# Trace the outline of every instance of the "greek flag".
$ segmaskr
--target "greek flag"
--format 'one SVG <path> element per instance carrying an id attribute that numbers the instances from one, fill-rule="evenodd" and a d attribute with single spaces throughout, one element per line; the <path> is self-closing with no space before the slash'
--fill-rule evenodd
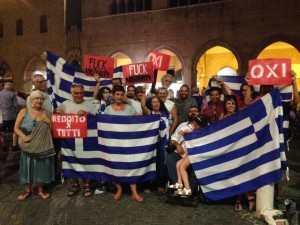
<path id="1" fill-rule="evenodd" d="M 132 184 L 156 179 L 156 156 L 163 149 L 157 149 L 157 142 L 161 123 L 159 115 L 141 116 L 116 116 L 99 114 L 95 117 L 91 115 L 88 118 L 88 138 L 62 139 L 62 153 L 63 171 L 64 177 L 76 177 L 84 179 L 107 181 Z"/>
<path id="2" fill-rule="evenodd" d="M 247 107 L 232 115 L 207 127 L 185 135 L 186 144 L 189 157 L 199 183 L 207 199 L 215 201 L 250 191 L 280 180 L 282 164 L 286 161 L 283 144 L 282 125 L 283 121 L 281 99 L 278 89 L 276 89 L 271 92 Z"/>
<path id="3" fill-rule="evenodd" d="M 245 80 L 244 76 L 217 76 L 222 80 L 223 80 L 225 84 L 229 87 L 229 89 L 237 95 L 240 95 L 240 87 L 244 82 L 245 84 Z M 280 90 L 280 94 L 283 102 L 284 101 L 292 101 L 293 87 L 292 85 L 289 85 L 285 87 L 281 89 Z M 259 94 L 260 86 L 261 85 L 254 85 L 254 91 L 257 96 Z M 213 81 L 209 81 L 210 85 L 208 86 L 216 86 L 216 85 Z"/>
<path id="4" fill-rule="evenodd" d="M 51 52 L 47 51 L 47 91 L 53 100 L 53 105 L 55 109 L 64 101 L 72 98 L 70 91 L 72 84 L 74 83 L 83 85 L 85 90 L 84 95 L 86 100 L 92 100 L 94 91 L 96 84 L 94 77 L 87 76 L 81 69 L 69 63 L 64 59 L 56 55 Z M 113 77 L 123 78 L 122 68 L 121 66 L 115 68 Z M 102 79 L 100 85 L 101 86 L 107 86 L 111 87 L 111 79 Z"/>

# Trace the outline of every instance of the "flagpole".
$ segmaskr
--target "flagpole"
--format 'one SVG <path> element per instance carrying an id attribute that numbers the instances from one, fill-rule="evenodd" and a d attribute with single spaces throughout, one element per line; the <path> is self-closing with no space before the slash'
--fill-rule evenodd
<path id="1" fill-rule="evenodd" d="M 262 210 L 266 208 L 273 209 L 274 199 L 274 183 L 267 185 L 257 189 L 256 194 L 256 215 L 259 219 L 261 216 L 261 214 Z"/>

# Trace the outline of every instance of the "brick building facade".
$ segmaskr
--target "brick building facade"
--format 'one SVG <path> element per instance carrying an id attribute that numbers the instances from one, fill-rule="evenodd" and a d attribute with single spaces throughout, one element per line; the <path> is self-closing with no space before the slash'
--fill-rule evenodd
<path id="1" fill-rule="evenodd" d="M 59 0 L 46 1 L 30 0 L 24 1 L 19 0 L 15 1 L 0 1 L 0 67 L 5 68 L 7 79 L 11 76 L 18 90 L 29 91 L 31 77 L 34 70 L 44 70 L 45 68 L 38 56 L 48 49 L 70 61 L 75 60 L 81 62 L 84 54 L 107 56 L 113 56 L 120 52 L 127 55 L 133 63 L 144 61 L 150 51 L 171 51 L 178 59 L 182 70 L 183 82 L 193 86 L 197 79 L 197 65 L 201 56 L 208 50 L 215 46 L 221 46 L 231 51 L 236 59 L 238 73 L 243 74 L 247 71 L 248 60 L 256 58 L 264 48 L 275 42 L 282 41 L 293 46 L 297 54 L 299 54 L 300 44 L 300 13 L 300 0 L 250 0 L 204 1 L 140 0 L 125 1 L 119 0 L 84 0 L 69 0 L 65 1 Z M 23 23 L 23 35 L 16 35 L 17 31 L 16 22 L 21 19 Z M 41 32 L 42 15 L 47 17 L 47 32 Z M 300 57 L 297 58 L 292 62 L 300 65 Z M 212 62 L 217 66 L 223 62 Z M 191 4 L 196 2 L 200 4 Z"/>

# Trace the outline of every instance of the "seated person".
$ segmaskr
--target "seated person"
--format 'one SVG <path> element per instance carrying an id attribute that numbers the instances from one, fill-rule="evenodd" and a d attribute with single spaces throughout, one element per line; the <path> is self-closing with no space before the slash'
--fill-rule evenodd
<path id="1" fill-rule="evenodd" d="M 184 195 L 191 195 L 192 193 L 191 188 L 185 184 L 185 188 L 183 190 L 183 182 L 181 174 L 179 169 L 181 165 L 181 164 L 185 159 L 187 156 L 187 152 L 186 147 L 184 143 L 184 139 L 183 136 L 187 133 L 191 132 L 202 127 L 208 126 L 207 125 L 207 123 L 204 117 L 200 116 L 195 116 L 191 119 L 193 120 L 188 124 L 180 129 L 179 133 L 181 136 L 181 140 L 182 138 L 181 144 L 185 151 L 184 155 L 182 155 L 182 159 L 178 160 L 176 164 L 178 180 L 175 184 L 170 185 L 169 188 L 174 188 L 179 190 L 175 193 L 177 194 Z"/>
<path id="2" fill-rule="evenodd" d="M 198 116 L 199 116 L 199 111 L 197 106 L 191 106 L 188 111 L 188 121 L 181 123 L 177 128 L 171 137 L 171 145 L 175 148 L 176 148 L 174 152 L 171 153 L 166 156 L 166 162 L 168 174 L 170 179 L 170 183 L 173 184 L 177 182 L 178 181 L 176 165 L 177 161 L 181 159 L 185 152 L 184 149 L 181 144 L 181 138 L 180 131 L 182 127 L 186 127 L 192 120 L 193 117 Z M 194 180 L 194 176 L 192 172 L 189 177 L 191 186 L 192 186 L 192 189 L 197 187 L 197 182 L 195 178 Z"/>

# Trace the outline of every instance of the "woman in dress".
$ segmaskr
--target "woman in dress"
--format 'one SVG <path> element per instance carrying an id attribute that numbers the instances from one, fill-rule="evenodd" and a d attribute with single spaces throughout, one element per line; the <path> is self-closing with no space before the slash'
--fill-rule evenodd
<path id="1" fill-rule="evenodd" d="M 35 157 L 23 152 L 21 152 L 20 164 L 19 179 L 21 185 L 25 185 L 25 189 L 23 193 L 18 196 L 18 200 L 22 201 L 31 195 L 32 188 L 32 184 L 38 184 L 38 195 L 43 199 L 47 199 L 51 196 L 47 193 L 45 193 L 43 186 L 45 183 L 49 183 L 55 180 L 54 159 L 54 155 L 51 156 L 40 158 Z M 49 130 L 51 129 L 51 119 L 46 110 L 42 108 L 45 98 L 45 94 L 38 90 L 31 92 L 29 98 L 31 102 L 31 107 L 24 108 L 20 111 L 16 119 L 14 130 L 18 137 L 22 139 L 23 142 L 28 143 L 32 141 L 32 136 L 30 135 L 34 128 L 37 124 L 37 122 L 42 122 L 46 123 Z M 50 139 L 52 142 L 52 138 L 50 134 Z M 48 142 L 42 142 L 45 143 L 50 143 Z"/>

